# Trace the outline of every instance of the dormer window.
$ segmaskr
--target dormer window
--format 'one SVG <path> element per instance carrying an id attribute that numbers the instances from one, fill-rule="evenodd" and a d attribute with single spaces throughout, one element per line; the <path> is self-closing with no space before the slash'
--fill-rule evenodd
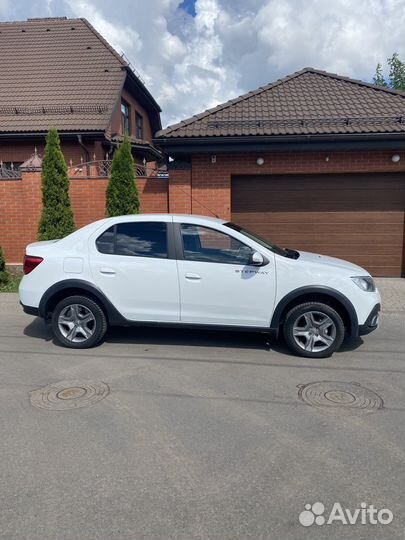
<path id="1" fill-rule="evenodd" d="M 143 117 L 137 111 L 135 115 L 136 131 L 136 137 L 139 139 L 143 139 Z"/>
<path id="2" fill-rule="evenodd" d="M 122 134 L 126 135 L 130 135 L 130 107 L 128 103 L 123 100 L 121 102 L 121 126 Z"/>

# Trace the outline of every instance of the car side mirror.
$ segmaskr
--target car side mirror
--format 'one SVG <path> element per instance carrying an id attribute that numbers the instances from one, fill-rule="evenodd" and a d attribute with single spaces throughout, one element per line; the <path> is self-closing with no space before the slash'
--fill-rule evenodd
<path id="1" fill-rule="evenodd" d="M 265 264 L 264 258 L 261 253 L 257 252 L 254 252 L 251 256 L 250 260 L 250 264 L 254 266 L 261 266 Z"/>

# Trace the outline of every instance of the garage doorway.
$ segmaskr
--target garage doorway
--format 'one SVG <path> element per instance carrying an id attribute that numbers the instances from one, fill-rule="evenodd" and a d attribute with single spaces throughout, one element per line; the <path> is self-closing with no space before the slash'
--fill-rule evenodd
<path id="1" fill-rule="evenodd" d="M 404 227 L 405 205 L 405 175 L 401 173 L 375 174 L 284 175 L 248 176 L 232 176 L 231 220 L 281 246 L 320 253 L 345 259 L 364 267 L 374 276 L 398 277 L 404 275 Z"/>

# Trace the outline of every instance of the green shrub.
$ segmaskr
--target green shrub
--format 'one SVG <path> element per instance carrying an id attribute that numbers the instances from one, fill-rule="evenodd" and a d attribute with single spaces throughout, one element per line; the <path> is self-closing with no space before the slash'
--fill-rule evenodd
<path id="1" fill-rule="evenodd" d="M 0 245 L 0 272 L 4 272 L 5 270 L 5 260 L 3 251 Z"/>
<path id="2" fill-rule="evenodd" d="M 111 176 L 107 187 L 106 196 L 106 215 L 109 217 L 132 214 L 138 214 L 140 206 L 139 197 L 135 179 L 135 173 L 134 162 L 131 151 L 131 145 L 129 139 L 125 138 L 123 143 L 116 150 L 112 161 Z"/>
<path id="3" fill-rule="evenodd" d="M 7 284 L 9 281 L 9 275 L 5 267 L 5 260 L 3 251 L 1 247 L 0 248 L 0 286 Z"/>
<path id="4" fill-rule="evenodd" d="M 0 273 L 0 293 L 5 292 L 12 293 L 14 293 L 18 292 L 18 289 L 22 276 L 16 275 L 14 275 L 10 273 L 4 272 L 5 276 L 2 276 L 3 273 Z M 1 281 L 4 279 L 6 281 Z"/>
<path id="5" fill-rule="evenodd" d="M 62 238 L 73 232 L 75 228 L 69 196 L 69 182 L 65 160 L 60 147 L 60 140 L 56 129 L 50 129 L 47 136 L 44 157 L 42 163 L 42 196 L 43 208 L 38 230 L 38 240 L 49 240 Z"/>

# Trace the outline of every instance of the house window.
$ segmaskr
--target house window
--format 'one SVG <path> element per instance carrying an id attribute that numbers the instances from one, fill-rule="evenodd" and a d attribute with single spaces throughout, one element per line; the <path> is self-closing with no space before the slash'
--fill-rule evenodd
<path id="1" fill-rule="evenodd" d="M 136 125 L 136 137 L 139 139 L 143 139 L 143 117 L 137 111 L 135 115 Z"/>
<path id="2" fill-rule="evenodd" d="M 123 100 L 121 102 L 121 123 L 122 133 L 125 135 L 130 135 L 130 105 Z"/>

